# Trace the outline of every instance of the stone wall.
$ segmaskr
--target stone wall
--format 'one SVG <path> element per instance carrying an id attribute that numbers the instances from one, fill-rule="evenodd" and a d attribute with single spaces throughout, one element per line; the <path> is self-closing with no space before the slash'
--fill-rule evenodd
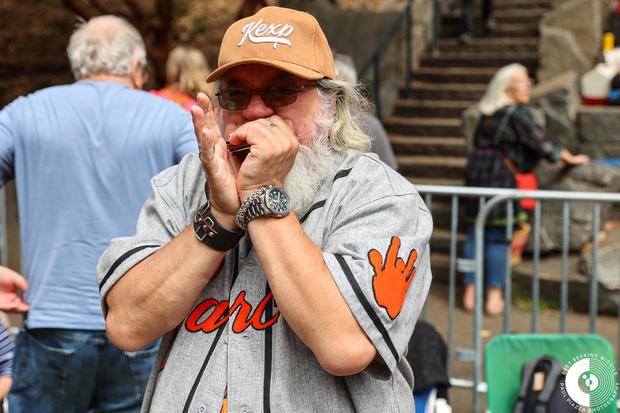
<path id="1" fill-rule="evenodd" d="M 549 79 L 567 71 L 573 71 L 580 75 L 593 67 L 595 62 L 600 57 L 604 14 L 603 0 L 563 0 L 555 2 L 556 7 L 541 20 L 540 27 L 539 56 L 539 67 L 537 75 L 539 81 Z"/>
<path id="2" fill-rule="evenodd" d="M 582 151 L 596 158 L 620 158 L 620 125 L 620 106 L 581 106 L 578 113 L 578 121 L 579 138 Z"/>
<path id="3" fill-rule="evenodd" d="M 579 141 L 575 126 L 575 122 L 580 104 L 580 99 L 578 85 L 578 77 L 575 72 L 569 71 L 542 82 L 541 82 L 533 88 L 531 106 L 540 110 L 543 112 L 545 121 L 544 125 L 550 137 L 568 149 L 573 152 L 579 151 Z"/>

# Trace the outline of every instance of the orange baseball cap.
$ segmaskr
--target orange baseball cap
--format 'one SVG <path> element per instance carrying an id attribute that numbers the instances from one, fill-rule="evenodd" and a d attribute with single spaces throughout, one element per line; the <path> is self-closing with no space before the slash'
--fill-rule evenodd
<path id="1" fill-rule="evenodd" d="M 207 82 L 212 82 L 220 78 L 229 70 L 237 66 L 254 63 L 267 65 L 277 68 L 301 78 L 311 80 L 317 80 L 325 77 L 335 79 L 334 63 L 330 47 L 327 40 L 316 19 L 308 13 L 280 7 L 264 7 L 252 16 L 240 20 L 232 24 L 225 33 L 221 45 L 218 60 L 218 67 L 207 78 Z"/>

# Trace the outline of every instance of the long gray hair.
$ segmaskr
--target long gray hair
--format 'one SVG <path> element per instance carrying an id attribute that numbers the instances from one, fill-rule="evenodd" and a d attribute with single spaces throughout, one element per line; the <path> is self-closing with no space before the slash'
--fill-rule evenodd
<path id="1" fill-rule="evenodd" d="M 516 72 L 522 71 L 527 73 L 527 69 L 522 64 L 514 63 L 503 67 L 497 71 L 489 83 L 485 92 L 478 104 L 478 108 L 483 115 L 491 115 L 500 109 L 512 103 L 512 100 L 505 93 L 510 84 L 511 79 Z"/>
<path id="2" fill-rule="evenodd" d="M 73 74 L 76 79 L 96 74 L 102 74 L 124 76 L 130 74 L 133 60 L 138 59 L 140 66 L 145 67 L 147 63 L 145 46 L 142 38 L 138 31 L 131 24 L 121 17 L 110 15 L 94 17 L 85 23 L 79 24 L 77 28 L 72 34 L 67 48 L 67 52 Z"/>
<path id="3" fill-rule="evenodd" d="M 371 138 L 362 130 L 361 115 L 369 109 L 369 104 L 365 98 L 354 85 L 344 81 L 327 79 L 322 79 L 318 81 L 319 86 L 318 90 L 322 105 L 327 108 L 331 108 L 334 120 L 329 138 L 331 146 L 334 151 L 343 151 L 347 149 L 354 149 L 362 152 L 366 152 L 370 150 Z"/>

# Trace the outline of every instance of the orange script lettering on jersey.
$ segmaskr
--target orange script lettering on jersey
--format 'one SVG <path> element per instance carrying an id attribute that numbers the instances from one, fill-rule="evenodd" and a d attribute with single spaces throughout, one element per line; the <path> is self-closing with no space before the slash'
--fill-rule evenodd
<path id="1" fill-rule="evenodd" d="M 228 320 L 236 312 L 233 323 L 233 331 L 238 334 L 251 326 L 258 331 L 264 329 L 275 323 L 279 317 L 279 311 L 277 311 L 266 322 L 261 321 L 265 316 L 265 309 L 269 301 L 273 299 L 272 293 L 267 294 L 260 302 L 255 309 L 245 300 L 246 292 L 241 290 L 231 307 L 228 301 L 218 301 L 214 299 L 206 299 L 192 310 L 184 324 L 188 331 L 195 332 L 201 330 L 206 333 L 214 331 Z"/>

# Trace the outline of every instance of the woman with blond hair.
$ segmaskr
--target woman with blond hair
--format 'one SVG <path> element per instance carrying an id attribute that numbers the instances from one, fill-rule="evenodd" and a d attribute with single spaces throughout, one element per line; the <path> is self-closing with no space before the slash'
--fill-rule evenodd
<path id="1" fill-rule="evenodd" d="M 478 109 L 482 114 L 474 134 L 474 149 L 469 155 L 465 173 L 466 186 L 485 187 L 516 188 L 515 176 L 511 171 L 509 164 L 511 162 L 519 173 L 531 173 L 541 157 L 553 162 L 562 161 L 561 166 L 582 164 L 590 159 L 585 155 L 574 155 L 551 139 L 541 127 L 536 124 L 530 112 L 525 106 L 531 99 L 531 83 L 527 70 L 524 66 L 514 63 L 499 69 L 493 77 L 478 105 Z M 502 291 L 507 258 L 506 251 L 506 204 L 501 204 L 490 212 L 486 224 L 484 239 L 484 260 L 486 291 L 485 311 L 491 315 L 502 314 L 504 306 Z M 478 211 L 479 203 L 477 198 L 466 201 L 466 219 L 469 225 L 468 234 L 463 253 L 464 258 L 474 258 L 474 221 Z M 473 310 L 475 303 L 475 295 L 473 273 L 465 273 L 463 279 L 464 286 L 463 307 L 467 310 Z M 519 224 L 527 219 L 527 215 L 521 206 L 517 199 L 514 203 L 514 223 Z"/>
<path id="2" fill-rule="evenodd" d="M 150 92 L 159 96 L 177 103 L 188 111 L 196 102 L 195 98 L 199 92 L 204 92 L 212 99 L 212 87 L 205 81 L 211 71 L 202 52 L 195 48 L 184 46 L 176 46 L 169 54 L 166 64 L 166 86 L 159 90 L 154 90 Z"/>

